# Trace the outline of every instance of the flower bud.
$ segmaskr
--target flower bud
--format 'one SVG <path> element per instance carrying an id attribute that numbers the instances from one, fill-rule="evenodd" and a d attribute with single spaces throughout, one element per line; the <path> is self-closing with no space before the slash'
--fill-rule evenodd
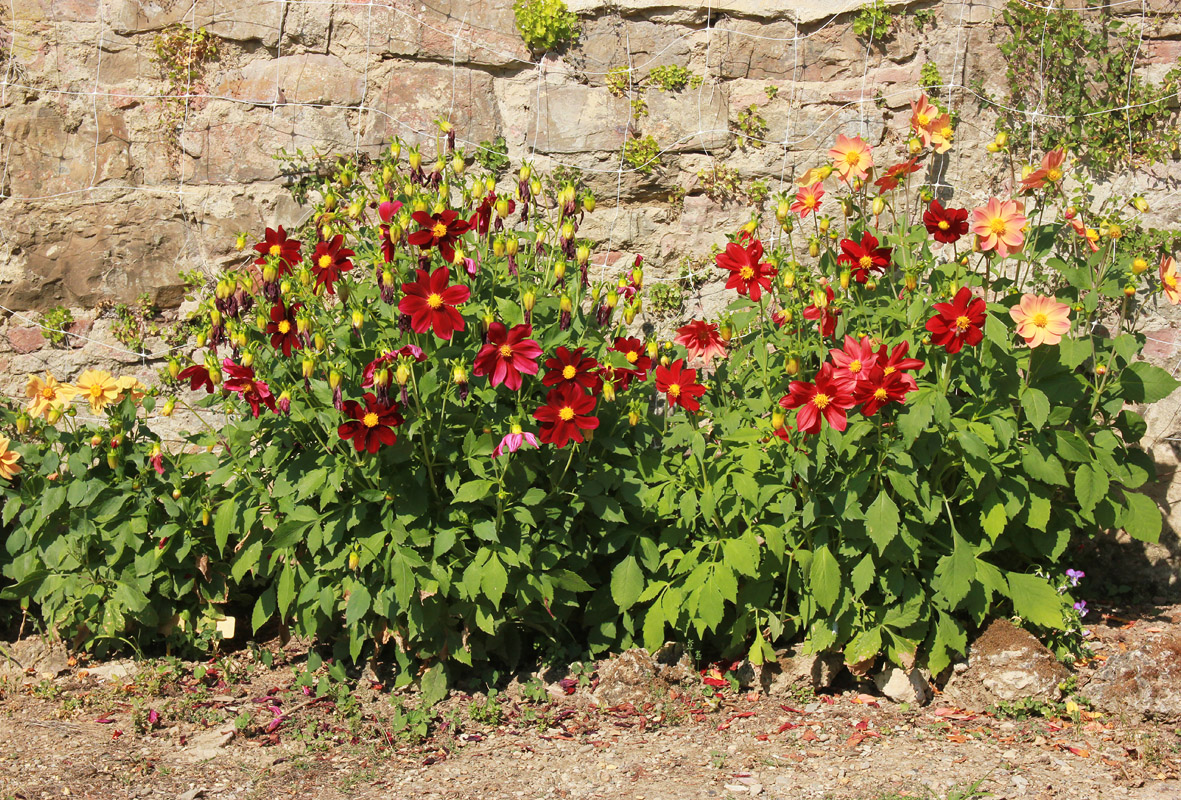
<path id="1" fill-rule="evenodd" d="M 818 257 L 820 250 L 819 242 L 814 239 L 810 243 L 808 252 L 811 257 Z"/>
<path id="2" fill-rule="evenodd" d="M 509 209 L 509 199 L 505 196 L 501 196 L 497 198 L 495 206 L 497 216 L 503 219 L 507 218 L 510 212 Z"/>
<path id="3" fill-rule="evenodd" d="M 554 270 L 555 278 L 560 281 L 563 279 L 566 271 L 566 264 L 564 260 L 560 260 L 555 265 Z"/>
<path id="4" fill-rule="evenodd" d="M 567 295 L 563 294 L 560 299 L 560 311 L 567 313 L 572 313 L 573 307 L 571 298 Z"/>
<path id="5" fill-rule="evenodd" d="M 845 217 L 852 217 L 856 207 L 852 198 L 844 197 L 840 201 L 842 212 Z"/>
<path id="6" fill-rule="evenodd" d="M 454 365 L 452 372 L 452 381 L 457 385 L 465 385 L 468 381 L 468 377 L 466 369 L 463 365 Z"/>
<path id="7" fill-rule="evenodd" d="M 790 204 L 787 199 L 782 199 L 777 202 L 776 211 L 776 220 L 782 224 L 790 217 Z"/>
<path id="8" fill-rule="evenodd" d="M 31 420 L 29 416 L 26 413 L 22 412 L 16 418 L 15 426 L 18 434 L 23 435 L 28 432 L 30 426 Z"/>
<path id="9" fill-rule="evenodd" d="M 1143 273 L 1149 269 L 1149 263 L 1143 258 L 1137 257 L 1132 264 L 1132 270 L 1134 274 L 1139 275 Z"/>
<path id="10" fill-rule="evenodd" d="M 458 265 L 462 265 L 466 257 L 465 253 L 460 247 L 456 247 L 453 252 L 452 263 Z"/>
<path id="11" fill-rule="evenodd" d="M 519 251 L 519 239 L 514 235 L 510 235 L 505 241 L 505 251 L 508 256 L 516 256 Z"/>
<path id="12" fill-rule="evenodd" d="M 1125 297 L 1131 298 L 1135 296 L 1136 292 L 1136 287 L 1129 284 L 1123 289 Z"/>
<path id="13" fill-rule="evenodd" d="M 409 366 L 404 363 L 399 363 L 395 371 L 395 379 L 399 386 L 404 386 L 410 381 L 411 373 Z"/>
<path id="14" fill-rule="evenodd" d="M 235 249 L 239 251 L 243 250 L 246 246 L 247 240 L 247 232 L 238 232 L 235 242 Z"/>
<path id="15" fill-rule="evenodd" d="M 839 283 L 842 289 L 848 289 L 850 284 L 851 276 L 850 270 L 843 270 L 840 274 L 839 279 Z"/>
<path id="16" fill-rule="evenodd" d="M 582 244 L 576 248 L 576 260 L 580 266 L 588 263 L 590 252 L 588 245 Z"/>
<path id="17" fill-rule="evenodd" d="M 522 182 L 526 182 L 530 180 L 531 174 L 531 166 L 527 164 L 521 166 L 519 173 L 519 180 Z"/>
<path id="18" fill-rule="evenodd" d="M 814 289 L 812 293 L 813 304 L 816 308 L 821 309 L 827 308 L 829 301 L 827 294 L 823 289 Z"/>
<path id="19" fill-rule="evenodd" d="M 1149 210 L 1149 205 L 1144 197 L 1140 196 L 1135 196 L 1131 201 L 1134 208 L 1141 213 L 1147 213 Z"/>
<path id="20" fill-rule="evenodd" d="M 381 177 L 382 184 L 386 185 L 390 184 L 394 176 L 394 170 L 392 165 L 387 164 L 382 168 Z"/>
<path id="21" fill-rule="evenodd" d="M 91 437 L 90 443 L 90 447 L 95 448 L 101 446 L 103 439 L 100 434 L 96 434 Z"/>
<path id="22" fill-rule="evenodd" d="M 50 408 L 46 416 L 47 422 L 51 425 L 56 424 L 60 419 L 63 412 L 61 406 L 55 406 Z"/>
<path id="23" fill-rule="evenodd" d="M 175 381 L 181 369 L 179 362 L 174 358 L 169 360 L 167 369 L 170 376 Z"/>
<path id="24" fill-rule="evenodd" d="M 628 422 L 631 427 L 635 427 L 638 423 L 640 419 L 640 415 L 637 411 L 633 410 L 628 413 Z"/>
<path id="25" fill-rule="evenodd" d="M 313 339 L 315 349 L 321 352 L 326 349 L 326 339 L 324 335 L 318 332 Z"/>
<path id="26" fill-rule="evenodd" d="M 416 196 L 411 206 L 414 213 L 421 212 L 425 212 L 427 209 L 427 205 L 425 199 L 421 196 Z"/>
<path id="27" fill-rule="evenodd" d="M 243 352 L 240 359 L 242 366 L 247 367 L 252 367 L 254 360 L 254 356 L 252 352 L 248 351 Z"/>
<path id="28" fill-rule="evenodd" d="M 494 239 L 492 247 L 493 254 L 498 257 L 503 257 L 506 253 L 506 245 L 503 237 L 498 237 Z"/>
<path id="29" fill-rule="evenodd" d="M 616 398 L 616 393 L 614 383 L 610 381 L 604 381 L 602 389 L 602 396 L 605 402 L 613 402 Z"/>
<path id="30" fill-rule="evenodd" d="M 871 278 L 866 282 L 865 287 L 868 291 L 875 291 L 878 286 L 877 282 Z"/>
<path id="31" fill-rule="evenodd" d="M 210 378 L 210 380 L 215 386 L 221 384 L 222 376 L 219 367 L 214 363 L 207 364 L 207 368 Z"/>
<path id="32" fill-rule="evenodd" d="M 481 319 L 483 329 L 486 333 L 490 328 L 491 324 L 495 323 L 495 315 L 490 311 L 485 311 Z"/>
<path id="33" fill-rule="evenodd" d="M 301 315 L 296 317 L 296 329 L 298 334 L 302 335 L 306 334 L 310 328 L 310 319 L 305 316 Z"/>
<path id="34" fill-rule="evenodd" d="M 791 356 L 786 360 L 784 368 L 785 374 L 789 376 L 794 376 L 798 374 L 800 370 L 800 363 L 797 357 Z"/>
<path id="35" fill-rule="evenodd" d="M 383 367 L 373 372 L 373 381 L 375 385 L 384 387 L 389 386 L 391 375 L 388 368 Z"/>
<path id="36" fill-rule="evenodd" d="M 332 211 L 336 208 L 337 202 L 337 196 L 329 189 L 324 198 L 324 208 L 328 211 Z"/>
<path id="37" fill-rule="evenodd" d="M 1002 131 L 997 133 L 994 142 L 999 148 L 1003 148 L 1007 145 L 1008 139 L 1008 132 Z"/>
<path id="38" fill-rule="evenodd" d="M 363 199 L 359 198 L 351 203 L 347 211 L 348 217 L 355 220 L 360 217 L 364 210 L 365 204 Z"/>
<path id="39" fill-rule="evenodd" d="M 354 571 L 358 568 L 360 559 L 359 554 L 355 549 L 349 552 L 348 561 L 348 568 L 350 571 Z"/>
<path id="40" fill-rule="evenodd" d="M 904 285 L 907 291 L 914 291 L 917 287 L 918 278 L 916 274 L 911 272 L 905 274 Z"/>
<path id="41" fill-rule="evenodd" d="M 827 233 L 829 229 L 831 224 L 831 220 L 827 217 L 822 217 L 818 223 L 818 228 L 819 232 L 823 234 Z"/>
<path id="42" fill-rule="evenodd" d="M 908 142 L 908 150 L 911 155 L 917 155 L 922 149 L 922 141 L 916 137 L 911 137 Z"/>
<path id="43" fill-rule="evenodd" d="M 163 406 L 161 412 L 164 417 L 171 417 L 175 409 L 176 399 L 171 397 L 166 400 Z"/>
<path id="44" fill-rule="evenodd" d="M 668 367 L 672 360 L 666 355 L 662 355 L 659 362 L 661 366 Z"/>
<path id="45" fill-rule="evenodd" d="M 221 312 L 215 308 L 210 311 L 210 317 L 211 323 L 215 326 L 221 325 L 222 317 Z"/>
<path id="46" fill-rule="evenodd" d="M 1096 375 L 1101 376 L 1105 375 L 1107 373 L 1107 369 L 1105 365 L 1099 364 L 1101 365 L 1096 366 L 1095 371 Z"/>
<path id="47" fill-rule="evenodd" d="M 774 430 L 782 430 L 785 424 L 786 416 L 783 411 L 777 411 L 779 410 L 773 412 L 771 418 L 772 426 Z"/>
<path id="48" fill-rule="evenodd" d="M 351 324 L 354 329 L 360 329 L 364 321 L 364 315 L 362 311 L 358 309 L 353 309 L 351 316 Z"/>
<path id="49" fill-rule="evenodd" d="M 463 172 L 466 166 L 464 159 L 456 152 L 452 157 L 450 164 L 452 172 L 456 175 L 462 175 Z"/>
<path id="50" fill-rule="evenodd" d="M 111 452 L 107 454 L 107 462 L 110 469 L 116 469 L 118 466 L 118 459 L 115 453 Z"/>
<path id="51" fill-rule="evenodd" d="M 636 305 L 629 305 L 625 309 L 623 313 L 624 323 L 627 325 L 631 325 L 637 313 L 638 309 Z"/>
<path id="52" fill-rule="evenodd" d="M 522 296 L 522 307 L 527 313 L 532 311 L 535 305 L 536 296 L 533 290 L 531 289 L 524 292 Z"/>
<path id="53" fill-rule="evenodd" d="M 874 198 L 874 199 L 871 205 L 871 210 L 874 216 L 880 216 L 884 211 L 886 207 L 885 200 L 881 196 Z"/>
<path id="54" fill-rule="evenodd" d="M 277 272 L 274 266 L 269 263 L 262 268 L 262 275 L 264 282 L 269 284 L 274 282 L 277 276 Z"/>
<path id="55" fill-rule="evenodd" d="M 593 195 L 587 193 L 582 200 L 582 208 L 587 213 L 593 213 L 596 206 L 596 201 Z"/>
<path id="56" fill-rule="evenodd" d="M 987 152 L 992 153 L 996 153 L 1000 151 L 1001 147 L 994 142 L 990 142 L 986 147 Z"/>
<path id="57" fill-rule="evenodd" d="M 535 196 L 540 195 L 542 191 L 542 185 L 540 180 L 534 178 L 530 183 L 530 187 L 531 193 Z"/>
<path id="58" fill-rule="evenodd" d="M 328 382 L 331 389 L 335 390 L 340 387 L 342 380 L 342 375 L 336 370 L 334 369 L 329 372 Z"/>
<path id="59" fill-rule="evenodd" d="M 305 380 L 310 379 L 310 378 L 314 372 L 315 366 L 315 360 L 309 356 L 302 359 L 302 374 Z"/>

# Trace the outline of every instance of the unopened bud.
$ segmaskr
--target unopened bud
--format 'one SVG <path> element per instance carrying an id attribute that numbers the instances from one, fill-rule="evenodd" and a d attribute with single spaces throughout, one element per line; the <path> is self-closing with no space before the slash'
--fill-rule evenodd
<path id="1" fill-rule="evenodd" d="M 310 357 L 305 357 L 302 361 L 302 374 L 305 380 L 310 378 L 314 372 L 316 361 Z"/>
<path id="2" fill-rule="evenodd" d="M 908 272 L 905 276 L 904 281 L 904 285 L 907 291 L 914 291 L 917 287 L 918 278 L 915 273 Z"/>
<path id="3" fill-rule="evenodd" d="M 18 435 L 24 435 L 29 429 L 31 421 L 29 416 L 23 412 L 17 416 L 15 424 Z"/>
<path id="4" fill-rule="evenodd" d="M 531 312 L 535 306 L 536 296 L 532 290 L 528 290 L 522 294 L 522 307 L 527 312 Z"/>
<path id="5" fill-rule="evenodd" d="M 800 363 L 797 357 L 792 356 L 787 359 L 784 368 L 785 374 L 789 376 L 794 376 L 798 374 L 800 370 Z"/>
<path id="6" fill-rule="evenodd" d="M 503 257 L 506 253 L 506 247 L 504 237 L 497 237 L 493 242 L 492 248 L 493 250 L 493 254 L 498 257 Z"/>
<path id="7" fill-rule="evenodd" d="M 329 374 L 328 382 L 331 389 L 335 390 L 340 387 L 342 380 L 342 376 L 337 370 L 333 369 Z"/>
<path id="8" fill-rule="evenodd" d="M 1002 131 L 997 133 L 994 142 L 999 148 L 1004 148 L 1007 144 L 1009 136 L 1007 132 Z"/>
<path id="9" fill-rule="evenodd" d="M 364 319 L 364 315 L 362 311 L 358 309 L 353 309 L 351 316 L 351 322 L 354 329 L 358 329 L 363 325 Z"/>
<path id="10" fill-rule="evenodd" d="M 582 198 L 582 208 L 587 213 L 593 213 L 596 206 L 596 201 L 593 195 L 589 194 L 589 193 Z"/>
<path id="11" fill-rule="evenodd" d="M 840 273 L 839 279 L 839 283 L 842 289 L 848 289 L 850 284 L 851 276 L 850 270 L 845 270 Z"/>
<path id="12" fill-rule="evenodd" d="M 871 210 L 874 216 L 879 216 L 884 212 L 886 205 L 884 198 L 879 196 L 874 199 L 871 205 Z"/>
<path id="13" fill-rule="evenodd" d="M 566 271 L 566 264 L 564 260 L 560 260 L 555 265 L 554 270 L 555 278 L 560 281 L 563 279 Z"/>
<path id="14" fill-rule="evenodd" d="M 784 428 L 786 416 L 783 411 L 776 411 L 772 413 L 771 421 L 773 429 L 776 430 L 781 430 Z"/>
<path id="15" fill-rule="evenodd" d="M 820 250 L 819 242 L 815 240 L 812 240 L 809 245 L 809 249 L 808 252 L 811 257 L 818 257 Z"/>
<path id="16" fill-rule="evenodd" d="M 1149 263 L 1143 258 L 1135 258 L 1132 264 L 1132 270 L 1134 274 L 1139 275 L 1143 273 L 1149 269 Z"/>
<path id="17" fill-rule="evenodd" d="M 640 419 L 640 415 L 637 411 L 633 410 L 628 413 L 628 421 L 630 426 L 635 427 L 638 423 Z"/>
<path id="18" fill-rule="evenodd" d="M 326 337 L 321 333 L 317 333 L 314 337 L 313 341 L 316 350 L 321 352 L 326 349 Z"/>
<path id="19" fill-rule="evenodd" d="M 237 234 L 235 242 L 235 249 L 239 251 L 243 250 L 246 246 L 247 242 L 247 233 L 243 232 Z"/>
<path id="20" fill-rule="evenodd" d="M 651 341 L 647 343 L 646 349 L 648 357 L 652 359 L 655 359 L 659 352 L 659 344 L 655 341 Z"/>
<path id="21" fill-rule="evenodd" d="M 411 373 L 409 366 L 404 363 L 399 363 L 395 371 L 395 379 L 399 386 L 404 386 L 410 381 Z"/>
<path id="22" fill-rule="evenodd" d="M 497 216 L 503 219 L 508 217 L 509 213 L 509 201 L 506 195 L 497 198 L 495 206 Z"/>
<path id="23" fill-rule="evenodd" d="M 519 251 L 519 239 L 514 235 L 510 235 L 505 241 L 504 245 L 506 254 L 510 256 L 516 256 Z"/>
<path id="24" fill-rule="evenodd" d="M 576 250 L 576 260 L 579 265 L 584 265 L 588 263 L 590 252 L 589 247 L 584 244 L 578 246 Z"/>
<path id="25" fill-rule="evenodd" d="M 242 353 L 240 360 L 243 367 L 252 367 L 254 360 L 254 356 L 252 352 L 248 351 Z"/>
<path id="26" fill-rule="evenodd" d="M 922 151 L 922 141 L 916 137 L 911 137 L 908 142 L 908 150 L 911 155 L 915 155 Z"/>
<path id="27" fill-rule="evenodd" d="M 567 313 L 572 313 L 573 308 L 572 299 L 567 295 L 563 294 L 560 299 L 560 311 Z"/>
<path id="28" fill-rule="evenodd" d="M 170 376 L 175 381 L 181 369 L 179 362 L 174 358 L 169 360 L 167 369 Z"/>
<path id="29" fill-rule="evenodd" d="M 602 390 L 602 396 L 605 402 L 613 402 L 616 398 L 616 393 L 614 383 L 610 381 L 606 381 L 603 385 Z"/>
<path id="30" fill-rule="evenodd" d="M 468 381 L 468 375 L 465 367 L 461 365 L 455 365 L 452 371 L 452 381 L 457 385 L 465 385 Z"/>
<path id="31" fill-rule="evenodd" d="M 163 405 L 161 412 L 164 417 L 171 417 L 174 411 L 177 399 L 169 397 Z"/>
<path id="32" fill-rule="evenodd" d="M 1147 213 L 1149 210 L 1149 205 L 1144 197 L 1140 196 L 1136 196 L 1131 201 L 1134 208 L 1141 213 Z"/>

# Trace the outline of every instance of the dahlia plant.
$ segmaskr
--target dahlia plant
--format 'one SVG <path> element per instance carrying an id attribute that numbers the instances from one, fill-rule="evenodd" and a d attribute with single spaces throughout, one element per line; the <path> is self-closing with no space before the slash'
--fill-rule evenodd
<path id="1" fill-rule="evenodd" d="M 1172 259 L 1161 261 L 1160 287 L 1149 284 L 1143 265 L 1159 254 L 1129 251 L 1120 232 L 1135 225 L 1136 206 L 1086 207 L 1066 193 L 1070 159 L 1057 151 L 1000 195 L 971 203 L 933 192 L 919 177 L 928 157 L 952 147 L 951 120 L 925 97 L 914 103 L 910 152 L 897 162 L 858 137 L 839 136 L 828 158 L 775 200 L 774 223 L 759 215 L 720 242 L 716 263 L 730 300 L 720 319 L 688 320 L 668 342 L 644 338 L 642 259 L 623 264 L 578 235 L 595 200 L 575 182 L 546 182 L 526 163 L 511 186 L 473 175 L 444 124 L 432 164 L 397 140 L 366 174 L 350 162 L 324 188 L 307 225 L 269 228 L 241 266 L 219 279 L 202 312 L 191 362 L 169 364 L 203 430 L 189 436 L 189 454 L 141 438 L 142 456 L 99 462 L 83 437 L 67 438 L 42 420 L 21 447 L 28 469 L 6 486 L 12 596 L 33 596 L 49 610 L 51 622 L 92 637 L 121 637 L 136 628 L 132 613 L 191 632 L 223 612 L 248 613 L 255 630 L 274 623 L 337 646 L 340 656 L 387 652 L 410 680 L 424 664 L 438 677 L 451 662 L 510 661 L 536 649 L 604 650 L 681 638 L 761 662 L 780 643 L 799 638 L 811 650 L 839 649 L 850 664 L 891 661 L 943 670 L 989 617 L 1008 614 L 1049 633 L 1072 630 L 1079 614 L 1065 556 L 1073 540 L 1112 528 L 1152 540 L 1162 525 L 1156 505 L 1135 491 L 1153 476 L 1152 462 L 1137 444 L 1145 425 L 1131 404 L 1159 400 L 1176 386 L 1168 373 L 1138 361 L 1137 311 L 1158 296 L 1181 300 Z M 149 479 L 176 487 L 161 499 L 168 535 L 117 519 L 116 500 L 65 507 L 39 499 L 47 485 L 81 496 Z M 76 428 L 98 438 L 147 430 L 127 400 L 109 425 Z M 48 598 L 63 590 L 87 596 L 91 613 L 58 614 Z M 74 537 L 65 561 L 47 536 Z"/>

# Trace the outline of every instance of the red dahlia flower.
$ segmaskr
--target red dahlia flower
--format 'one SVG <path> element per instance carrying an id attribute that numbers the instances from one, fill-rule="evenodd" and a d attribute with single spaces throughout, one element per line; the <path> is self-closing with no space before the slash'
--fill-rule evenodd
<path id="1" fill-rule="evenodd" d="M 835 332 L 837 319 L 842 313 L 839 309 L 832 309 L 831 304 L 834 298 L 834 292 L 830 286 L 826 286 L 825 291 L 827 299 L 823 306 L 818 306 L 815 302 L 805 307 L 803 315 L 806 319 L 819 321 L 819 326 L 822 337 L 832 336 Z"/>
<path id="2" fill-rule="evenodd" d="M 851 267 L 854 280 L 863 284 L 867 282 L 870 272 L 885 273 L 890 264 L 892 248 L 879 247 L 879 240 L 867 231 L 862 234 L 860 244 L 848 238 L 841 241 L 842 254 L 838 258 L 838 262 Z"/>
<path id="3" fill-rule="evenodd" d="M 471 229 L 470 223 L 460 218 L 457 211 L 445 210 L 437 215 L 429 215 L 425 211 L 415 212 L 411 217 L 421 226 L 420 230 L 410 234 L 407 239 L 409 244 L 418 246 L 424 250 L 437 248 L 445 261 L 450 264 L 454 261 L 454 244 L 460 237 Z"/>
<path id="4" fill-rule="evenodd" d="M 918 163 L 920 157 L 916 156 L 904 162 L 892 166 L 887 169 L 885 174 L 874 182 L 875 186 L 879 187 L 879 194 L 883 194 L 898 187 L 904 178 L 909 175 L 918 172 L 921 168 Z"/>
<path id="5" fill-rule="evenodd" d="M 545 404 L 536 410 L 533 415 L 540 424 L 539 437 L 541 442 L 553 444 L 558 448 L 564 447 L 571 439 L 579 443 L 584 441 L 582 431 L 596 429 L 599 425 L 599 419 L 589 414 L 594 410 L 596 399 L 574 385 L 567 383 L 551 389 L 547 395 Z"/>
<path id="6" fill-rule="evenodd" d="M 862 404 L 861 413 L 865 416 L 871 416 L 888 402 L 904 403 L 906 394 L 917 389 L 917 383 L 913 377 L 901 372 L 895 372 L 888 374 L 879 366 L 868 379 L 857 385 L 854 395 L 855 403 Z"/>
<path id="7" fill-rule="evenodd" d="M 594 393 L 602 386 L 602 379 L 594 373 L 600 365 L 598 361 L 591 357 L 584 357 L 585 348 L 578 348 L 572 351 L 564 346 L 559 346 L 556 351 L 554 357 L 547 359 L 544 364 L 548 371 L 543 378 L 542 385 L 549 386 L 569 383 L 576 384 Z"/>
<path id="8" fill-rule="evenodd" d="M 877 363 L 878 355 L 874 352 L 870 338 L 862 336 L 859 341 L 846 334 L 844 341 L 844 349 L 833 349 L 829 351 L 837 376 L 858 383 L 868 380 Z"/>
<path id="9" fill-rule="evenodd" d="M 493 388 L 502 383 L 510 390 L 518 391 L 522 384 L 522 373 L 536 375 L 539 369 L 537 360 L 543 351 L 536 341 L 528 338 L 532 331 L 532 326 L 523 324 L 516 325 L 510 330 L 502 323 L 495 321 L 489 325 L 486 343 L 482 346 L 475 359 L 472 374 L 478 376 L 490 375 L 490 383 Z"/>
<path id="10" fill-rule="evenodd" d="M 707 323 L 703 320 L 695 320 L 678 329 L 674 342 L 685 347 L 691 358 L 698 358 L 708 361 L 716 356 L 724 356 L 726 351 L 726 345 L 719 334 L 718 325 L 714 323 Z"/>
<path id="11" fill-rule="evenodd" d="M 688 411 L 693 412 L 698 411 L 700 407 L 698 400 L 706 391 L 706 386 L 696 383 L 697 372 L 693 369 L 685 369 L 683 359 L 678 359 L 669 366 L 657 366 L 655 372 L 657 390 L 665 393 L 670 406 L 679 405 Z"/>
<path id="12" fill-rule="evenodd" d="M 797 409 L 796 424 L 798 431 L 809 434 L 819 434 L 824 419 L 834 430 L 843 431 L 847 428 L 847 411 L 856 405 L 852 390 L 853 383 L 834 374 L 832 364 L 822 365 L 814 383 L 793 380 L 789 386 L 789 393 L 778 402 L 784 409 Z"/>
<path id="13" fill-rule="evenodd" d="M 285 308 L 281 301 L 272 306 L 270 313 L 270 320 L 265 329 L 265 333 L 271 336 L 271 345 L 277 350 L 281 350 L 285 357 L 290 357 L 293 349 L 301 349 L 303 345 L 299 338 L 296 323 L 296 313 L 303 305 L 298 303 Z"/>
<path id="14" fill-rule="evenodd" d="M 315 249 L 312 260 L 312 270 L 315 275 L 317 285 L 324 285 L 329 294 L 335 294 L 334 283 L 341 278 L 342 274 L 353 269 L 353 264 L 348 257 L 355 255 L 353 250 L 343 247 L 344 234 L 337 234 L 329 242 L 320 242 Z"/>
<path id="15" fill-rule="evenodd" d="M 205 365 L 193 364 L 178 373 L 177 378 L 179 381 L 190 380 L 190 390 L 196 391 L 199 387 L 204 386 L 208 393 L 214 392 L 214 385 L 208 369 Z"/>
<path id="16" fill-rule="evenodd" d="M 777 273 L 777 269 L 766 263 L 760 263 L 763 255 L 763 245 L 759 240 L 755 240 L 746 248 L 736 243 L 729 243 L 724 251 L 715 257 L 717 265 L 730 271 L 730 276 L 725 288 L 737 290 L 739 294 L 748 295 L 752 301 L 758 302 L 763 291 L 770 289 L 772 279 Z"/>
<path id="17" fill-rule="evenodd" d="M 648 372 L 652 365 L 652 359 L 646 355 L 646 348 L 640 339 L 633 337 L 617 337 L 611 350 L 622 353 L 631 367 L 627 369 L 619 368 L 614 369 L 616 374 L 623 374 L 623 388 L 626 389 L 633 375 L 640 383 L 646 380 Z"/>
<path id="18" fill-rule="evenodd" d="M 936 241 L 943 243 L 953 243 L 968 233 L 969 227 L 967 220 L 968 216 L 968 209 L 962 209 L 944 208 L 938 200 L 933 200 L 923 216 L 923 221 L 927 230 Z"/>
<path id="19" fill-rule="evenodd" d="M 277 272 L 279 276 L 289 272 L 302 258 L 300 253 L 301 241 L 288 238 L 285 228 L 280 225 L 277 231 L 267 227 L 264 234 L 264 241 L 255 245 L 254 249 L 261 254 L 254 263 L 259 266 L 264 266 L 270 256 L 278 257 Z"/>
<path id="20" fill-rule="evenodd" d="M 226 390 L 240 394 L 245 402 L 251 406 L 253 416 L 257 418 L 260 412 L 260 406 L 264 405 L 274 413 L 276 409 L 275 399 L 266 383 L 255 380 L 255 374 L 252 368 L 239 365 L 227 358 L 222 363 L 223 373 L 227 378 L 224 384 Z"/>
<path id="21" fill-rule="evenodd" d="M 882 369 L 886 376 L 899 372 L 921 369 L 925 364 L 922 360 L 907 357 L 909 345 L 906 341 L 900 343 L 887 355 L 887 345 L 881 345 L 876 354 L 878 366 Z"/>
<path id="22" fill-rule="evenodd" d="M 983 339 L 983 327 L 986 315 L 986 305 L 983 299 L 973 297 L 969 288 L 965 286 L 960 289 L 951 303 L 939 303 L 932 306 L 937 313 L 926 324 L 925 329 L 932 334 L 933 344 L 944 346 L 950 355 L 959 352 L 965 343 L 970 346 L 977 346 Z"/>
<path id="23" fill-rule="evenodd" d="M 383 445 L 393 445 L 397 439 L 393 429 L 403 423 L 404 419 L 398 410 L 398 405 L 395 401 L 387 405 L 378 402 L 374 393 L 365 393 L 364 397 L 365 407 L 352 399 L 344 403 L 342 411 L 351 420 L 338 425 L 338 435 L 343 440 L 352 439 L 357 452 L 367 451 L 374 454 Z"/>
<path id="24" fill-rule="evenodd" d="M 433 328 L 435 335 L 444 340 L 450 340 L 453 332 L 465 330 L 464 319 L 454 307 L 467 301 L 470 296 L 470 288 L 462 285 L 449 285 L 449 268 L 441 267 L 429 274 L 424 270 L 416 270 L 417 282 L 403 284 L 404 295 L 398 306 L 401 312 L 410 316 L 412 329 L 417 333 L 425 333 Z"/>

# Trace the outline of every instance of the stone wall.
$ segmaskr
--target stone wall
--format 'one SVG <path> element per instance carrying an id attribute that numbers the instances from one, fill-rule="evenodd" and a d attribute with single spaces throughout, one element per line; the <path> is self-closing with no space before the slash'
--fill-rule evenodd
<path id="1" fill-rule="evenodd" d="M 601 243 L 594 263 L 627 263 L 640 252 L 657 280 L 691 269 L 751 212 L 747 203 L 719 204 L 703 193 L 697 174 L 718 161 L 777 190 L 821 159 L 837 132 L 858 133 L 882 150 L 901 154 L 921 66 L 933 61 L 952 88 L 943 98 L 963 113 L 955 148 L 937 177 L 954 188 L 953 201 L 968 205 L 1000 190 L 1008 171 L 982 147 L 994 134 L 993 116 L 967 86 L 1005 97 L 1005 72 L 996 20 L 1003 0 L 889 1 L 897 20 L 887 41 L 868 43 L 851 30 L 858 3 L 847 0 L 569 1 L 583 22 L 579 43 L 564 54 L 533 58 L 517 33 L 510 1 L 304 0 L 17 0 L 1 9 L 0 132 L 0 393 L 20 394 L 25 374 L 49 367 L 67 378 L 93 364 L 149 376 L 168 347 L 149 339 L 144 357 L 114 340 L 107 305 L 148 293 L 160 307 L 175 308 L 183 301 L 179 271 L 196 269 L 211 277 L 241 257 L 232 248 L 235 233 L 303 219 L 281 181 L 277 150 L 377 152 L 394 136 L 430 140 L 435 118 L 450 118 L 469 153 L 480 141 L 504 135 L 513 161 L 532 156 L 542 169 L 565 164 L 582 168 L 601 205 L 581 231 Z M 219 46 L 219 59 L 179 90 L 189 99 L 177 101 L 152 52 L 158 35 L 174 24 L 207 29 Z M 1158 74 L 1181 55 L 1181 0 L 1110 4 L 1102 13 L 1153 14 L 1139 52 L 1145 71 Z M 648 115 L 634 122 L 629 98 L 614 97 L 605 86 L 608 70 L 630 65 L 640 77 L 665 64 L 687 66 L 704 81 L 679 93 L 647 90 Z M 1102 191 L 1133 188 L 1149 197 L 1152 224 L 1181 224 L 1180 164 L 1168 163 L 1120 176 Z M 1181 433 L 1176 398 L 1153 411 L 1149 442 L 1168 465 L 1176 465 L 1173 436 Z M 1178 363 L 1177 317 L 1163 312 L 1148 324 L 1150 358 L 1173 369 Z M 648 176 L 621 163 L 620 147 L 635 131 L 654 136 L 663 150 L 659 168 Z M 60 304 L 75 308 L 75 336 L 63 347 L 49 347 L 36 327 L 38 312 Z M 754 104 L 768 125 L 762 146 L 742 145 L 733 132 L 740 111 Z M 684 313 L 710 311 L 717 285 L 706 284 L 689 297 Z M 1177 563 L 1162 549 L 1152 556 L 1160 585 L 1175 583 Z M 1162 484 L 1160 500 L 1168 512 L 1181 496 L 1181 481 Z M 673 186 L 685 190 L 683 206 L 667 202 Z M 1168 517 L 1181 530 L 1181 511 Z"/>

